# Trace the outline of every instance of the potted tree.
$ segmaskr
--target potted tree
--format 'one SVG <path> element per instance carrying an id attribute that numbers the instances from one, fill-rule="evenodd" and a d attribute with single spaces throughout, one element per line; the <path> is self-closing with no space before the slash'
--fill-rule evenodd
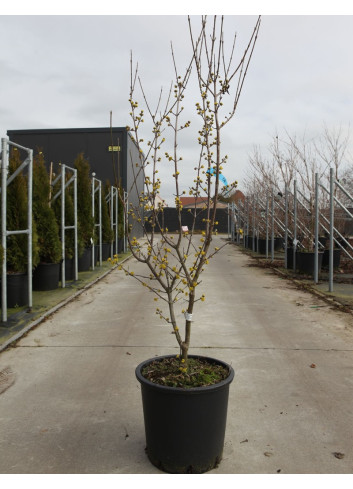
<path id="1" fill-rule="evenodd" d="M 83 153 L 79 153 L 76 158 L 74 163 L 74 167 L 77 171 L 77 210 L 79 225 L 79 238 L 83 244 L 83 252 L 79 254 L 78 269 L 80 271 L 85 271 L 90 268 L 92 261 L 92 245 L 95 240 L 95 232 L 92 214 L 92 199 L 91 194 L 92 190 L 90 172 L 90 165 Z"/>
<path id="2" fill-rule="evenodd" d="M 57 288 L 59 283 L 61 255 L 61 244 L 59 236 L 59 228 L 56 219 L 55 213 L 49 202 L 50 194 L 50 187 L 49 176 L 45 164 L 43 152 L 39 150 L 34 159 L 33 166 L 33 216 L 36 223 L 38 236 L 39 256 L 39 262 L 33 273 L 33 290 L 51 290 Z"/>
<path id="3" fill-rule="evenodd" d="M 149 140 L 142 137 L 145 110 L 137 102 L 136 91 L 139 77 L 131 62 L 131 80 L 130 99 L 132 123 L 130 130 L 138 150 L 138 158 L 131 161 L 136 173 L 143 172 L 145 187 L 136 204 L 130 203 L 129 210 L 124 208 L 125 216 L 139 223 L 141 234 L 146 231 L 146 224 L 152 231 L 146 235 L 147 244 L 143 246 L 137 237 L 128 235 L 129 246 L 135 259 L 146 266 L 146 274 L 137 274 L 129 265 L 120 265 L 120 269 L 154 294 L 157 304 L 156 315 L 168 324 L 179 349 L 179 354 L 147 359 L 136 367 L 136 376 L 141 385 L 147 447 L 146 452 L 151 462 L 164 471 L 175 473 L 201 473 L 214 468 L 221 460 L 224 441 L 229 387 L 234 375 L 233 368 L 221 360 L 189 354 L 193 312 L 196 302 L 205 302 L 205 295 L 198 292 L 202 273 L 219 249 L 210 247 L 217 224 L 216 211 L 220 186 L 220 176 L 227 159 L 221 152 L 221 132 L 234 116 L 261 22 L 259 18 L 239 63 L 233 68 L 233 52 L 227 64 L 223 47 L 223 17 L 220 22 L 215 18 L 209 33 L 206 18 L 202 18 L 199 35 L 194 38 L 190 17 L 191 59 L 183 74 L 179 74 L 172 49 L 175 78 L 163 109 L 161 99 L 153 111 L 142 92 L 152 124 L 152 133 Z M 192 66 L 195 70 L 199 97 L 194 102 L 200 125 L 196 143 L 200 147 L 199 161 L 194 165 L 195 178 L 189 189 L 191 196 L 205 196 L 206 204 L 202 231 L 196 233 L 195 223 L 199 209 L 189 209 L 194 221 L 186 231 L 182 224 L 182 207 L 181 197 L 185 195 L 180 178 L 182 157 L 179 153 L 179 137 L 191 124 L 183 115 L 183 100 L 190 85 Z M 158 177 L 158 169 L 163 160 L 163 165 L 169 165 L 174 181 L 175 204 L 179 215 L 178 232 L 170 233 L 163 225 L 163 209 L 159 197 L 162 182 Z M 180 323 L 180 315 L 184 318 L 184 329 Z"/>
<path id="4" fill-rule="evenodd" d="M 6 258 L 7 262 L 7 305 L 9 308 L 17 306 L 25 306 L 28 302 L 28 277 L 27 273 L 28 259 L 28 238 L 26 234 L 8 235 L 7 242 Z M 28 192 L 27 188 L 28 184 L 28 180 L 24 172 L 20 172 L 16 177 L 9 185 L 7 191 L 7 230 L 25 230 L 28 226 Z M 35 267 L 38 263 L 39 259 L 36 226 L 36 222 L 32 221 L 32 266 Z M 21 164 L 21 157 L 20 152 L 17 148 L 13 148 L 10 155 L 9 162 L 9 175 L 15 172 Z"/>

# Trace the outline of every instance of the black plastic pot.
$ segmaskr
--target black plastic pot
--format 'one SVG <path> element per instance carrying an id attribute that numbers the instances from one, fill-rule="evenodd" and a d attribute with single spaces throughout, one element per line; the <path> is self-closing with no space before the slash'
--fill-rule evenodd
<path id="1" fill-rule="evenodd" d="M 292 247 L 288 247 L 287 250 L 287 269 L 293 269 L 293 261 L 294 251 Z"/>
<path id="2" fill-rule="evenodd" d="M 312 275 L 314 273 L 315 261 L 315 252 L 300 251 L 296 251 L 296 268 L 301 272 Z M 318 252 L 318 271 L 320 272 L 322 266 L 323 252 Z"/>
<path id="3" fill-rule="evenodd" d="M 248 240 L 247 241 L 247 245 L 246 247 L 251 250 L 253 250 L 253 236 L 249 236 L 251 235 L 247 236 Z M 253 251 L 257 251 L 257 239 L 255 236 L 255 250 Z"/>
<path id="4" fill-rule="evenodd" d="M 65 258 L 65 281 L 74 280 L 75 276 L 75 271 L 74 258 Z M 61 267 L 61 263 L 60 265 L 59 276 L 59 280 L 63 279 L 62 278 Z"/>
<path id="5" fill-rule="evenodd" d="M 279 251 L 284 249 L 284 238 L 282 237 L 275 237 L 274 240 L 274 249 L 275 251 Z"/>
<path id="6" fill-rule="evenodd" d="M 258 241 L 257 245 L 258 251 L 261 254 L 266 254 L 266 239 L 264 238 L 259 238 Z M 271 253 L 271 248 L 272 244 L 271 243 L 271 239 L 269 239 L 268 242 L 268 253 Z"/>
<path id="7" fill-rule="evenodd" d="M 136 367 L 136 377 L 141 384 L 146 440 L 146 452 L 151 463 L 163 471 L 170 473 L 203 473 L 215 468 L 221 460 L 223 451 L 228 402 L 229 386 L 234 377 L 234 371 L 232 367 L 221 361 L 206 357 L 191 356 L 189 358 L 203 358 L 211 362 L 223 365 L 230 370 L 229 377 L 220 383 L 210 386 L 187 389 L 176 388 L 154 384 L 142 376 L 141 370 L 156 358 L 145 361 Z"/>
<path id="8" fill-rule="evenodd" d="M 102 243 L 102 261 L 107 261 L 110 256 L 111 258 L 111 244 L 109 243 Z"/>
<path id="9" fill-rule="evenodd" d="M 20 307 L 24 306 L 28 304 L 28 275 L 25 273 L 7 273 L 7 307 L 12 308 L 17 306 Z M 0 295 L 0 305 L 2 300 L 1 293 Z"/>
<path id="10" fill-rule="evenodd" d="M 32 283 L 33 290 L 40 291 L 53 290 L 59 287 L 60 271 L 61 263 L 39 263 L 33 272 L 33 276 Z"/>
<path id="11" fill-rule="evenodd" d="M 118 238 L 118 253 L 122 253 L 124 248 L 124 239 L 122 238 Z"/>
<path id="12" fill-rule="evenodd" d="M 333 250 L 333 267 L 335 268 L 339 268 L 340 265 L 341 249 L 339 248 Z M 322 266 L 325 267 L 329 267 L 329 255 L 330 251 L 327 249 L 325 249 L 323 255 Z"/>
<path id="13" fill-rule="evenodd" d="M 88 271 L 90 268 L 92 264 L 92 247 L 87 247 L 89 248 L 85 248 L 83 254 L 78 259 L 78 271 Z"/>

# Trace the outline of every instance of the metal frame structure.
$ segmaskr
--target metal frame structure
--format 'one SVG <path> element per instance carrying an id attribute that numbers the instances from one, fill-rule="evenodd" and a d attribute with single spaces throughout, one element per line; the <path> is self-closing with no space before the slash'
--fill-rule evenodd
<path id="1" fill-rule="evenodd" d="M 78 240 L 77 229 L 78 225 L 77 210 L 77 170 L 70 167 L 64 164 L 61 164 L 61 172 L 58 176 L 52 183 L 52 188 L 61 179 L 61 189 L 53 196 L 52 201 L 55 201 L 61 194 L 61 235 L 62 257 L 61 284 L 64 289 L 66 285 L 65 278 L 65 230 L 74 229 L 74 273 L 75 281 L 78 281 Z M 72 182 L 74 185 L 74 224 L 67 226 L 65 220 L 65 190 Z M 66 171 L 69 170 L 72 174 L 71 179 L 70 177 L 66 183 Z"/>
<path id="2" fill-rule="evenodd" d="M 100 180 L 95 177 L 95 173 L 92 173 L 92 214 L 94 226 L 96 228 L 98 228 L 99 256 L 99 263 L 102 267 L 102 208 L 101 204 L 102 190 L 102 184 L 101 180 Z M 97 191 L 98 193 L 98 197 L 99 201 L 98 208 L 98 223 L 95 222 L 95 196 Z M 96 269 L 95 268 L 95 244 L 92 239 L 92 270 Z"/>
<path id="3" fill-rule="evenodd" d="M 118 253 L 118 224 L 119 196 L 117 187 L 111 185 L 109 194 L 105 197 L 110 206 L 110 218 L 111 228 L 115 235 L 115 251 L 114 248 L 114 242 L 111 243 L 111 256 Z"/>
<path id="4" fill-rule="evenodd" d="M 284 239 L 284 250 L 285 268 L 288 268 L 288 258 L 287 253 L 289 238 L 293 244 L 293 270 L 296 270 L 296 251 L 302 245 L 297 238 L 301 235 L 306 238 L 311 238 L 315 253 L 314 282 L 318 284 L 319 274 L 319 263 L 318 259 L 319 253 L 324 246 L 319 239 L 320 229 L 323 229 L 329 238 L 329 291 L 333 292 L 333 251 L 335 243 L 353 261 L 353 247 L 345 238 L 334 225 L 335 213 L 335 208 L 339 207 L 353 220 L 353 215 L 341 201 L 335 195 L 337 187 L 353 205 L 353 198 L 334 176 L 334 171 L 331 167 L 329 188 L 325 187 L 320 180 L 318 174 L 315 175 L 315 187 L 311 202 L 298 188 L 297 181 L 294 181 L 292 191 L 289 186 L 285 184 L 284 195 L 279 198 L 275 197 L 273 188 L 269 189 L 265 202 L 257 195 L 246 197 L 244 204 L 239 202 L 235 209 L 235 213 L 244 230 L 243 237 L 243 245 L 255 251 L 260 232 L 266 235 L 266 258 L 269 259 L 269 243 L 271 250 L 271 261 L 274 261 L 274 229 L 276 225 Z M 329 217 L 327 218 L 320 209 L 319 202 L 319 188 L 329 197 Z M 314 226 L 313 230 L 309 229 L 306 224 L 297 214 L 300 209 L 304 210 L 307 216 L 312 219 Z M 249 229 L 252 229 L 252 247 L 249 241 Z M 228 235 L 231 234 L 231 218 L 230 216 Z M 240 244 L 240 235 L 236 241 Z M 288 223 L 291 216 L 291 225 Z M 230 213 L 230 205 L 227 209 Z M 280 218 L 279 213 L 284 217 Z"/>
<path id="5" fill-rule="evenodd" d="M 1 318 L 2 322 L 7 322 L 7 262 L 6 258 L 7 252 L 7 237 L 11 235 L 27 234 L 28 240 L 28 262 L 27 266 L 28 284 L 28 305 L 29 311 L 32 307 L 32 199 L 33 177 L 33 150 L 22 146 L 12 142 L 5 138 L 1 138 L 2 147 L 1 156 L 1 242 L 3 249 L 2 278 L 1 290 L 2 297 Z M 21 230 L 7 230 L 7 186 L 28 166 L 28 197 L 27 220 L 27 229 Z M 8 178 L 9 160 L 9 147 L 12 146 L 26 152 L 27 156 L 17 170 Z"/>
<path id="6" fill-rule="evenodd" d="M 124 191 L 123 195 L 124 201 L 124 207 L 125 213 L 124 211 L 124 216 L 125 224 L 124 222 L 123 241 L 123 249 L 124 253 L 126 253 L 128 248 L 128 240 L 126 230 L 128 223 L 129 209 L 128 192 Z"/>

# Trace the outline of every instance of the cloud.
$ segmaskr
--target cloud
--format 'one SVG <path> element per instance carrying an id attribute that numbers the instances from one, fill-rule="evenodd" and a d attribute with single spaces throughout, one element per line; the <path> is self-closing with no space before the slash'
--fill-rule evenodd
<path id="1" fill-rule="evenodd" d="M 109 113 L 113 110 L 113 124 L 118 127 L 129 124 L 130 51 L 138 65 L 144 88 L 153 108 L 156 106 L 161 87 L 167 93 L 174 74 L 170 43 L 172 40 L 177 66 L 182 70 L 191 58 L 188 22 L 186 16 L 131 15 L 55 16 L 11 16 L 0 16 L 0 41 L 2 48 L 0 55 L 0 92 L 2 96 L 0 115 L 0 136 L 5 137 L 7 129 L 77 127 L 100 127 L 109 125 Z M 248 156 L 254 145 L 267 146 L 276 131 L 282 131 L 284 127 L 290 132 L 300 133 L 306 129 L 317 135 L 324 121 L 330 126 L 348 126 L 353 112 L 351 89 L 353 82 L 353 68 L 349 62 L 353 40 L 353 16 L 307 16 L 265 15 L 236 115 L 223 134 L 223 150 L 230 158 L 224 172 L 228 180 L 239 179 L 248 167 Z M 190 132 L 180 135 L 179 146 L 183 159 L 182 185 L 186 187 L 192 180 L 192 169 L 199 153 L 197 142 L 197 119 L 194 114 L 195 110 L 196 91 L 192 87 L 190 95 L 185 100 L 185 120 L 192 120 Z M 245 47 L 256 21 L 256 15 L 233 16 L 225 16 L 226 42 L 229 51 L 235 31 L 237 35 L 235 58 L 239 57 Z M 173 192 L 167 166 L 162 166 L 161 173 L 167 180 L 166 200 Z M 200 20 L 199 15 L 191 18 L 196 33 Z"/>

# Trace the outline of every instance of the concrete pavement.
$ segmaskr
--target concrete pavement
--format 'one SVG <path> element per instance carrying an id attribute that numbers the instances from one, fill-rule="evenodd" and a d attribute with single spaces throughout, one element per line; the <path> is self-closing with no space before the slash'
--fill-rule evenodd
<path id="1" fill-rule="evenodd" d="M 271 270 L 250 267 L 251 259 L 229 244 L 212 260 L 204 276 L 200 292 L 206 294 L 206 300 L 195 309 L 191 352 L 223 359 L 235 368 L 235 379 L 230 389 L 227 430 L 222 464 L 211 473 L 218 474 L 334 473 L 351 474 L 353 470 L 353 315 L 336 310 L 309 293 L 297 289 L 289 281 L 274 274 Z M 155 304 L 150 293 L 121 271 L 115 270 L 31 331 L 14 346 L 0 353 L 0 473 L 59 473 L 156 474 L 161 472 L 150 464 L 144 452 L 145 443 L 140 388 L 134 373 L 135 366 L 144 359 L 163 354 L 177 353 L 175 339 L 168 326 L 155 315 Z M 130 259 L 129 263 L 137 274 L 141 266 Z M 215 247 L 223 242 L 222 237 L 215 237 Z"/>

